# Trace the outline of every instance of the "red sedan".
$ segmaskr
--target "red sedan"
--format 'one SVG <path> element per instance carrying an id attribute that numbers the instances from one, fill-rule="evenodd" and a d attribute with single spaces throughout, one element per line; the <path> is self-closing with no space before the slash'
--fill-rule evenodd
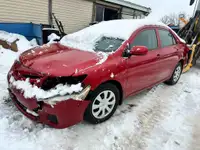
<path id="1" fill-rule="evenodd" d="M 66 35 L 61 41 L 35 48 L 27 51 L 20 55 L 19 59 L 17 59 L 8 74 L 8 82 L 10 95 L 17 108 L 30 119 L 49 125 L 56 128 L 64 128 L 76 124 L 84 119 L 94 124 L 103 122 L 107 120 L 113 115 L 117 108 L 125 98 L 160 83 L 164 82 L 170 85 L 176 84 L 181 76 L 182 70 L 186 62 L 188 48 L 184 42 L 171 29 L 164 25 L 159 23 L 153 23 L 143 20 L 117 20 L 104 22 L 94 25 L 72 34 Z"/>

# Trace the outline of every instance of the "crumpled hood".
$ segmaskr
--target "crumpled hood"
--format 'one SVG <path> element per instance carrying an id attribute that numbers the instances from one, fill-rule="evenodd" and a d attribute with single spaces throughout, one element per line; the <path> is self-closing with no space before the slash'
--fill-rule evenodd
<path id="1" fill-rule="evenodd" d="M 78 50 L 69 48 L 56 43 L 57 44 L 45 45 L 32 49 L 21 54 L 20 58 L 19 59 L 22 64 L 27 67 L 39 72 L 47 74 L 54 76 L 68 76 L 72 75 L 78 71 L 97 65 L 102 59 L 102 55 L 100 55 L 96 53 Z"/>

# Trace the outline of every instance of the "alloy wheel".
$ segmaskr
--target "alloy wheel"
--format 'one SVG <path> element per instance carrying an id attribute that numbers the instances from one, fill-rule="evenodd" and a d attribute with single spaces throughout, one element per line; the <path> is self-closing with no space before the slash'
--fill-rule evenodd
<path id="1" fill-rule="evenodd" d="M 181 73 L 182 70 L 180 65 L 178 66 L 177 67 L 175 70 L 173 77 L 174 82 L 177 82 L 179 80 Z"/>

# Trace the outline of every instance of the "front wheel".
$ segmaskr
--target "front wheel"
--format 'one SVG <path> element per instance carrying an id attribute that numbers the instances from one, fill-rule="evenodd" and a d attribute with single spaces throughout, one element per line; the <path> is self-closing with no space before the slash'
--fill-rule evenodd
<path id="1" fill-rule="evenodd" d="M 91 123 L 95 124 L 103 122 L 109 119 L 114 113 L 115 112 L 119 102 L 120 96 L 118 88 L 114 85 L 109 83 L 105 84 L 103 84 L 98 87 L 92 94 L 90 99 L 91 101 L 91 102 L 86 110 L 84 117 L 84 121 L 85 120 Z"/>
<path id="2" fill-rule="evenodd" d="M 183 70 L 182 64 L 180 61 L 176 66 L 174 71 L 170 79 L 168 81 L 164 82 L 169 85 L 175 85 L 179 80 L 182 73 L 182 68 Z"/>

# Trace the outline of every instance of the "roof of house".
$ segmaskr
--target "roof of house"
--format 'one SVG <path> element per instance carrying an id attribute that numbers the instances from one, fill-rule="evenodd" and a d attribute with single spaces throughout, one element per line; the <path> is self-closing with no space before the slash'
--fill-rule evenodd
<path id="1" fill-rule="evenodd" d="M 151 8 L 139 5 L 128 1 L 122 0 L 104 0 L 104 1 L 119 5 L 134 9 L 145 12 L 150 13 L 151 12 Z"/>

